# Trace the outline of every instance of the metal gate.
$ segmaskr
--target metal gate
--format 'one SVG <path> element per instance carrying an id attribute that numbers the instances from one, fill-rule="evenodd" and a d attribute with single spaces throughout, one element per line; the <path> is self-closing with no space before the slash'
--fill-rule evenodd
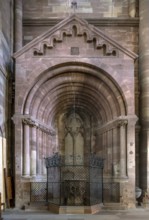
<path id="1" fill-rule="evenodd" d="M 78 206 L 87 206 L 102 203 L 103 199 L 103 159 L 100 158 L 93 154 L 86 158 L 83 164 L 79 165 L 71 164 L 65 164 L 66 158 L 56 154 L 52 157 L 45 158 L 46 165 L 47 171 L 47 202 L 52 203 L 57 205 Z"/>

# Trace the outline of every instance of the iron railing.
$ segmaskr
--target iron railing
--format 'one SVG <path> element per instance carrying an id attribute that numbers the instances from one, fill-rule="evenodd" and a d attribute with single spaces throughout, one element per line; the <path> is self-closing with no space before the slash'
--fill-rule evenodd
<path id="1" fill-rule="evenodd" d="M 47 199 L 47 183 L 45 182 L 31 182 L 30 187 L 30 199 L 31 203 L 46 203 Z"/>
<path id="2" fill-rule="evenodd" d="M 69 192 L 69 188 L 74 185 L 74 182 L 64 181 L 66 182 L 52 182 L 48 184 L 48 191 L 47 188 L 47 182 L 31 182 L 30 199 L 31 203 L 46 203 L 48 202 L 53 203 L 59 205 L 87 205 L 91 205 L 99 203 L 99 202 L 108 203 L 120 202 L 120 184 L 118 183 L 103 183 L 103 190 L 95 190 L 101 187 L 101 183 L 96 182 L 92 183 L 93 184 L 92 191 L 91 189 L 91 183 L 85 183 L 81 181 L 76 184 L 76 188 L 74 188 L 74 192 Z M 62 191 L 64 196 L 61 199 L 59 196 Z M 80 189 L 78 191 L 78 187 L 79 185 Z M 74 196 L 75 194 L 76 196 L 76 200 Z M 80 197 L 76 195 L 78 195 L 82 195 Z M 97 192 L 101 192 L 102 193 L 97 193 Z"/>
<path id="3" fill-rule="evenodd" d="M 79 205 L 93 205 L 105 202 L 119 202 L 120 198 L 120 190 L 119 183 L 109 182 L 103 182 L 103 159 L 99 157 L 94 154 L 86 155 L 85 159 L 81 161 L 78 157 L 71 160 L 73 158 L 67 158 L 57 153 L 50 157 L 45 158 L 45 162 L 47 170 L 47 182 L 35 182 L 31 183 L 31 202 L 43 202 L 52 203 L 58 205 L 76 206 Z"/>

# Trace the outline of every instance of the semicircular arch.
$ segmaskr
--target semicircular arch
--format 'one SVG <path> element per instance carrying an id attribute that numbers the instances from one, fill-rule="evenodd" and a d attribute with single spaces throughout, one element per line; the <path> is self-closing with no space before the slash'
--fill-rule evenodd
<path id="1" fill-rule="evenodd" d="M 49 123 L 49 119 L 51 116 L 51 122 L 55 116 L 61 109 L 66 110 L 74 106 L 74 96 L 77 101 L 77 105 L 76 108 L 85 109 L 89 112 L 94 115 L 98 114 L 100 120 L 102 119 L 103 123 L 121 115 L 127 115 L 127 103 L 124 95 L 121 89 L 115 80 L 109 74 L 95 66 L 84 63 L 76 62 L 71 62 L 55 66 L 47 70 L 39 76 L 34 84 L 28 93 L 27 97 L 24 103 L 23 109 L 23 113 L 33 115 L 41 120 L 43 120 Z"/>

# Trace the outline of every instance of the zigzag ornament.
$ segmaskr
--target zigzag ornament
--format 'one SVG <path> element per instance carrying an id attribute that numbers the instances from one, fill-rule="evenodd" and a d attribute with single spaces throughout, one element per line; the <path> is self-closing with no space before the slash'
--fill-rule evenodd
<path id="1" fill-rule="evenodd" d="M 86 43 L 93 43 L 94 48 L 98 50 L 103 50 L 103 56 L 117 56 L 117 49 L 115 48 L 105 40 L 99 36 L 95 35 L 92 31 L 84 27 L 82 29 L 82 26 L 74 23 L 63 29 L 58 31 L 51 36 L 47 39 L 43 40 L 37 47 L 33 49 L 33 55 L 36 56 L 41 56 L 45 55 L 45 48 L 47 48 L 50 50 L 54 48 L 57 43 L 62 43 L 64 39 L 64 37 L 71 37 L 69 36 L 76 37 L 85 37 L 86 35 Z"/>

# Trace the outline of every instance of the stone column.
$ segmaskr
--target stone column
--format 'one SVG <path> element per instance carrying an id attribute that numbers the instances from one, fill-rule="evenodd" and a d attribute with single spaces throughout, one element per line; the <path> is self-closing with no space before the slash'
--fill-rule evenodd
<path id="1" fill-rule="evenodd" d="M 127 151 L 126 153 L 126 127 L 127 121 L 121 121 L 119 122 L 120 132 L 120 177 L 125 178 L 126 176 L 127 171 L 126 168 L 126 162 L 127 164 L 126 157 L 127 159 L 126 155 Z"/>
<path id="2" fill-rule="evenodd" d="M 140 130 L 140 126 L 136 126 L 135 133 L 135 138 L 136 136 L 135 140 L 136 154 L 135 156 L 136 160 L 136 178 L 135 176 L 136 180 L 136 186 L 140 186 L 140 184 L 139 180 L 141 177 L 139 172 L 140 162 L 139 164 L 140 159 L 140 155 L 139 142 Z"/>
<path id="3" fill-rule="evenodd" d="M 139 3 L 140 22 L 139 31 L 139 52 L 140 50 L 139 59 L 139 71 L 141 87 L 141 134 L 140 151 L 141 155 L 140 168 L 141 180 L 140 178 L 141 183 L 141 187 L 145 190 L 149 187 L 149 139 L 149 0 L 140 0 Z"/>
<path id="4" fill-rule="evenodd" d="M 42 162 L 42 174 L 45 175 L 46 175 L 46 170 L 45 163 L 45 159 L 43 159 L 47 156 L 46 149 L 47 145 L 46 147 L 47 140 L 47 136 L 48 134 L 44 132 L 43 135 L 43 149 Z"/>
<path id="5" fill-rule="evenodd" d="M 116 126 L 113 130 L 113 176 L 116 177 L 120 175 L 120 168 L 119 159 L 120 155 L 119 154 L 118 139 L 118 129 Z"/>
<path id="6" fill-rule="evenodd" d="M 15 40 L 15 52 L 22 48 L 22 42 L 23 38 L 22 29 L 23 24 L 22 23 L 22 0 L 15 0 L 15 25 L 14 23 L 15 27 L 15 33 L 14 31 Z"/>
<path id="7" fill-rule="evenodd" d="M 29 138 L 30 140 L 30 134 L 29 136 L 30 129 L 28 124 L 24 124 L 24 149 L 23 156 L 24 154 L 23 167 L 23 176 L 30 176 L 30 143 Z"/>
<path id="8" fill-rule="evenodd" d="M 36 151 L 37 139 L 36 141 L 37 128 L 36 127 L 32 127 L 31 130 L 31 175 L 35 176 L 36 174 L 36 162 L 37 164 L 36 156 L 37 152 Z"/>

